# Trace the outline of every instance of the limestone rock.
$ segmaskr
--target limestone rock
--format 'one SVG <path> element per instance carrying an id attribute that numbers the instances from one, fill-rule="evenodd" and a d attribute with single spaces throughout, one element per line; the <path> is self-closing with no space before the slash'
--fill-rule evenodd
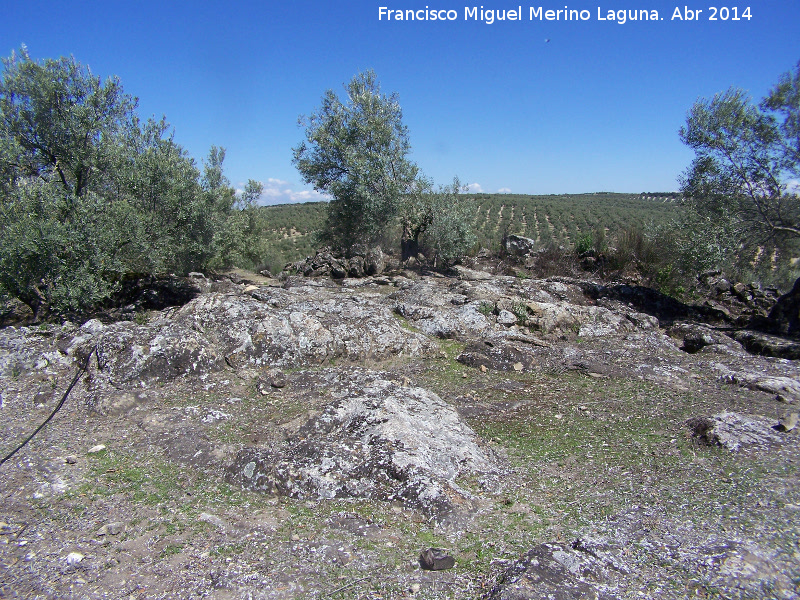
<path id="1" fill-rule="evenodd" d="M 734 333 L 733 338 L 741 344 L 748 352 L 765 356 L 769 356 L 795 360 L 800 359 L 800 342 L 796 340 L 750 330 L 742 330 Z"/>
<path id="2" fill-rule="evenodd" d="M 452 271 L 461 279 L 467 281 L 484 281 L 493 279 L 494 276 L 490 273 L 483 271 L 475 270 L 459 265 L 452 266 Z"/>
<path id="3" fill-rule="evenodd" d="M 104 371 L 112 381 L 123 384 L 157 380 L 166 381 L 185 375 L 200 375 L 229 367 L 240 368 L 245 366 L 290 367 L 319 364 L 336 359 L 359 360 L 400 355 L 420 355 L 432 350 L 432 344 L 424 335 L 404 330 L 389 309 L 366 297 L 354 297 L 339 288 L 331 289 L 302 287 L 289 289 L 269 288 L 245 294 L 207 293 L 193 300 L 169 316 L 162 316 L 144 325 L 121 321 L 107 326 L 91 321 L 60 344 L 66 356 L 85 357 L 97 345 L 104 363 Z"/>
<path id="4" fill-rule="evenodd" d="M 509 254 L 513 256 L 524 256 L 532 254 L 536 247 L 536 243 L 533 239 L 517 235 L 512 235 L 505 236 L 501 242 L 501 244 L 504 250 Z"/>
<path id="5" fill-rule="evenodd" d="M 744 415 L 732 412 L 724 412 L 710 417 L 694 417 L 686 423 L 694 438 L 704 444 L 711 445 L 720 445 L 734 452 L 745 446 L 761 446 L 776 443 L 781 443 L 785 440 L 776 430 L 776 422 L 765 417 L 753 415 Z"/>
<path id="6" fill-rule="evenodd" d="M 563 600 L 610 600 L 616 596 L 606 593 L 598 583 L 604 580 L 602 568 L 598 565 L 598 561 L 587 554 L 582 554 L 565 545 L 552 543 L 544 543 L 533 548 L 521 559 L 514 561 L 501 575 L 498 582 L 486 597 L 490 600 L 538 600 L 542 599 Z"/>
<path id="7" fill-rule="evenodd" d="M 475 434 L 459 417 L 456 411 L 435 394 L 421 388 L 404 386 L 370 373 L 359 377 L 341 393 L 342 397 L 329 405 L 317 416 L 311 418 L 279 449 L 272 451 L 248 447 L 240 451 L 230 472 L 230 479 L 247 488 L 300 498 L 360 497 L 391 501 L 398 500 L 437 519 L 446 519 L 471 510 L 471 497 L 454 482 L 457 477 L 471 473 L 485 473 L 493 469 L 492 462 L 476 443 Z"/>
<path id="8" fill-rule="evenodd" d="M 483 367 L 503 371 L 520 371 L 530 369 L 535 362 L 535 356 L 533 352 L 520 343 L 499 341 L 489 341 L 485 340 L 480 342 L 474 342 L 468 345 L 456 359 L 460 363 L 476 368 Z"/>

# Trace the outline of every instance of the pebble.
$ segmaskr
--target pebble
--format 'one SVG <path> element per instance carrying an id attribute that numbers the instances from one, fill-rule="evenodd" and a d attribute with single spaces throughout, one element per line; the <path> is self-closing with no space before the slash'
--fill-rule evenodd
<path id="1" fill-rule="evenodd" d="M 77 456 L 75 455 L 69 455 L 64 458 L 66 464 L 76 464 L 77 462 Z"/>
<path id="2" fill-rule="evenodd" d="M 95 454 L 100 452 L 106 449 L 106 446 L 103 444 L 99 444 L 92 447 L 88 450 L 88 454 Z"/>
<path id="3" fill-rule="evenodd" d="M 122 532 L 125 528 L 125 522 L 114 522 L 112 523 L 108 523 L 104 525 L 100 528 L 96 534 L 97 536 L 112 535 L 117 535 Z"/>
<path id="4" fill-rule="evenodd" d="M 78 552 L 70 552 L 66 557 L 66 561 L 68 565 L 73 566 L 78 564 L 84 559 L 84 555 Z"/>

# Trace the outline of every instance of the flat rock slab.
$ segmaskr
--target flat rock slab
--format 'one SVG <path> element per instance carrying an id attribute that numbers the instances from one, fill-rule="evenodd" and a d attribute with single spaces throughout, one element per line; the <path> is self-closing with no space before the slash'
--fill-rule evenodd
<path id="1" fill-rule="evenodd" d="M 617 596 L 607 593 L 597 581 L 604 579 L 597 560 L 588 555 L 577 552 L 567 545 L 551 543 L 544 543 L 533 548 L 521 559 L 514 562 L 500 575 L 499 580 L 487 596 L 488 600 L 611 600 Z"/>
<path id="2" fill-rule="evenodd" d="M 196 298 L 170 315 L 162 315 L 150 323 L 140 325 L 126 320 L 105 326 L 98 321 L 90 321 L 59 341 L 59 349 L 68 356 L 86 357 L 97 344 L 107 375 L 115 383 L 137 383 L 141 381 L 168 381 L 184 375 L 200 375 L 230 367 L 292 367 L 317 365 L 339 359 L 355 361 L 387 358 L 399 355 L 417 356 L 432 351 L 434 345 L 424 335 L 403 329 L 389 309 L 368 298 L 350 296 L 342 289 L 304 288 L 260 288 L 248 294 L 208 293 Z"/>
<path id="3" fill-rule="evenodd" d="M 787 439 L 785 434 L 779 433 L 777 421 L 756 415 L 744 415 L 732 412 L 725 412 L 709 417 L 695 417 L 686 422 L 695 440 L 708 445 L 720 445 L 734 452 L 745 446 L 759 446 L 782 443 Z"/>
<path id="4" fill-rule="evenodd" d="M 370 373 L 355 383 L 317 416 L 310 418 L 280 449 L 273 451 L 256 448 L 245 448 L 239 452 L 228 478 L 250 489 L 300 498 L 358 497 L 400 501 L 438 520 L 471 510 L 471 496 L 456 484 L 456 478 L 470 474 L 483 474 L 494 470 L 492 461 L 477 444 L 475 434 L 460 418 L 455 410 L 435 394 L 419 387 L 406 387 Z"/>

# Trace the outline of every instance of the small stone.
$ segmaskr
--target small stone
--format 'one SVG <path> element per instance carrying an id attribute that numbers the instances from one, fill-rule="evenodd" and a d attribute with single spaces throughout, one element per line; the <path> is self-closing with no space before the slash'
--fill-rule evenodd
<path id="1" fill-rule="evenodd" d="M 518 362 L 514 364 L 513 367 L 515 371 L 520 372 L 523 370 L 524 366 L 521 362 Z"/>
<path id="2" fill-rule="evenodd" d="M 125 522 L 114 522 L 112 523 L 108 523 L 102 526 L 99 531 L 95 534 L 99 536 L 110 535 L 117 535 L 122 532 L 125 528 Z"/>
<path id="3" fill-rule="evenodd" d="M 106 449 L 106 446 L 103 444 L 99 444 L 92 447 L 88 450 L 88 454 L 95 454 L 100 452 Z"/>
<path id="4" fill-rule="evenodd" d="M 517 318 L 514 314 L 507 310 L 501 310 L 497 318 L 497 321 L 499 324 L 508 326 L 513 325 L 517 323 Z"/>
<path id="5" fill-rule="evenodd" d="M 74 566 L 81 562 L 84 558 L 84 555 L 78 552 L 71 552 L 66 556 L 66 561 L 69 566 Z"/>
<path id="6" fill-rule="evenodd" d="M 292 534 L 291 539 L 293 541 L 298 541 L 300 540 L 300 536 L 297 534 Z"/>
<path id="7" fill-rule="evenodd" d="M 486 366 L 484 365 L 480 365 L 480 368 L 481 372 L 486 373 L 488 370 Z"/>
<path id="8" fill-rule="evenodd" d="M 410 585 L 410 592 L 413 594 L 417 594 L 420 590 L 421 586 L 417 583 Z"/>
<path id="9" fill-rule="evenodd" d="M 796 428 L 798 421 L 799 417 L 798 413 L 793 413 L 785 419 L 782 419 L 776 427 L 777 430 L 783 432 L 789 432 Z"/>
<path id="10" fill-rule="evenodd" d="M 455 559 L 447 554 L 443 549 L 435 548 L 430 548 L 420 553 L 420 564 L 423 569 L 437 571 L 450 569 L 454 567 L 455 563 Z"/>
<path id="11" fill-rule="evenodd" d="M 69 455 L 64 458 L 66 464 L 76 464 L 77 462 L 77 456 L 75 455 Z"/>

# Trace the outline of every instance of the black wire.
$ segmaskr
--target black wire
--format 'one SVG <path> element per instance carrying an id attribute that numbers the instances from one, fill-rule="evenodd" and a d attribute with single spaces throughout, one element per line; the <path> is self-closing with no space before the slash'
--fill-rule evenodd
<path id="1" fill-rule="evenodd" d="M 97 345 L 95 345 L 80 366 L 68 388 L 55 408 L 44 422 L 26 439 L 10 453 L 0 461 L 0 466 L 8 460 L 22 448 L 36 435 L 40 432 L 62 407 L 71 391 L 77 383 L 81 375 L 87 370 L 93 353 L 97 356 L 98 367 L 102 369 Z"/>

